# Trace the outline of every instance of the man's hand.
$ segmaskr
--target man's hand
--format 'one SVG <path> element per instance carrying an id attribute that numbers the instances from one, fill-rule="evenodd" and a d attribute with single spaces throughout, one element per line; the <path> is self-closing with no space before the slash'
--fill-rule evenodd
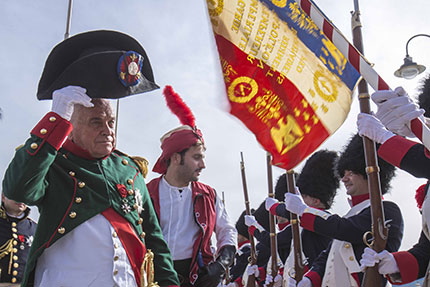
<path id="1" fill-rule="evenodd" d="M 297 284 L 297 287 L 312 287 L 313 285 L 311 280 L 307 277 L 303 277 L 301 281 Z"/>
<path id="2" fill-rule="evenodd" d="M 289 192 L 285 193 L 285 208 L 292 213 L 296 214 L 300 216 L 304 213 L 304 211 L 308 206 L 305 204 L 301 195 L 298 188 L 296 186 L 296 190 L 297 194 L 294 194 Z"/>
<path id="3" fill-rule="evenodd" d="M 265 231 L 264 230 L 263 226 L 260 225 L 257 221 L 254 216 L 250 215 L 245 215 L 244 218 L 245 225 L 249 226 L 247 227 L 253 226 L 259 230 L 261 232 Z"/>
<path id="4" fill-rule="evenodd" d="M 275 204 L 276 204 L 280 202 L 276 199 L 271 197 L 267 197 L 265 201 L 265 206 L 266 210 L 270 211 L 270 208 Z"/>
<path id="5" fill-rule="evenodd" d="M 378 268 L 378 272 L 383 275 L 396 273 L 400 271 L 393 255 L 386 250 L 381 251 L 383 252 L 378 253 L 372 249 L 367 247 L 364 252 L 360 261 L 361 269 L 363 270 L 368 267 L 373 267 L 377 263 L 379 263 Z"/>
<path id="6" fill-rule="evenodd" d="M 255 278 L 259 277 L 260 273 L 259 274 L 258 266 L 256 265 L 248 265 L 246 268 L 246 273 L 248 277 L 252 275 L 256 276 L 255 277 Z"/>
<path id="7" fill-rule="evenodd" d="M 418 117 L 419 117 L 424 121 L 423 115 L 425 110 L 420 109 L 409 97 L 402 87 L 397 87 L 394 91 L 386 90 L 377 91 L 370 96 L 377 105 L 378 109 L 375 116 L 378 118 L 387 129 L 401 136 L 414 137 L 416 136 L 411 132 L 409 126 L 410 121 Z"/>
<path id="8" fill-rule="evenodd" d="M 52 97 L 52 106 L 51 111 L 56 113 L 63 118 L 69 121 L 73 113 L 74 107 L 75 104 L 79 104 L 85 107 L 94 107 L 93 103 L 91 103 L 91 99 L 86 93 L 86 89 L 78 86 L 68 86 L 61 89 L 54 91 Z"/>
<path id="9" fill-rule="evenodd" d="M 357 118 L 357 122 L 358 132 L 360 136 L 365 136 L 374 141 L 378 143 L 382 144 L 390 138 L 396 136 L 391 131 L 387 130 L 379 120 L 375 116 L 368 114 L 364 113 L 360 113 Z"/>

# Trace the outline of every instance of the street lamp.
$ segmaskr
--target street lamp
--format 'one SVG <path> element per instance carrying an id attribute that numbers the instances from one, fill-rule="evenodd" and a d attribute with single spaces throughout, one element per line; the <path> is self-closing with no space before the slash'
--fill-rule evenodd
<path id="1" fill-rule="evenodd" d="M 408 45 L 410 41 L 414 38 L 421 36 L 423 36 L 430 37 L 430 35 L 424 34 L 418 34 L 413 36 L 407 41 L 406 46 L 406 56 L 405 56 L 403 65 L 397 70 L 394 73 L 395 76 L 407 79 L 411 79 L 415 78 L 418 74 L 422 73 L 426 68 L 425 66 L 421 65 L 418 64 L 412 61 L 412 57 L 408 54 Z"/>

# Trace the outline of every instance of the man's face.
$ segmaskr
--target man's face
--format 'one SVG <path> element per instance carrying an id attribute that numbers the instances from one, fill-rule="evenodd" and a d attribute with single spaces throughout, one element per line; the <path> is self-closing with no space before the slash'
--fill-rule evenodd
<path id="1" fill-rule="evenodd" d="M 344 175 L 341 180 L 343 182 L 346 189 L 348 195 L 353 196 L 360 195 L 368 193 L 368 181 L 361 174 L 357 174 L 347 170 L 344 173 Z"/>
<path id="2" fill-rule="evenodd" d="M 189 148 L 186 152 L 183 157 L 183 162 L 179 165 L 177 170 L 178 176 L 183 181 L 188 183 L 192 181 L 196 181 L 199 179 L 200 173 L 205 167 L 204 157 L 205 157 L 204 153 L 204 149 L 203 145 L 196 145 L 198 146 L 193 146 Z"/>
<path id="3" fill-rule="evenodd" d="M 2 194 L 2 201 L 7 212 L 12 215 L 17 215 L 15 216 L 21 215 L 26 209 L 27 207 L 28 206 L 23 203 L 19 203 L 15 201 L 11 200 L 7 198 Z"/>
<path id="4" fill-rule="evenodd" d="M 114 132 L 115 118 L 114 113 L 109 101 L 100 99 L 92 101 L 96 105 L 91 108 L 86 108 L 81 106 L 77 108 L 76 105 L 74 114 L 72 118 L 72 123 L 74 127 L 72 133 L 70 134 L 70 138 L 75 144 L 89 152 L 92 157 L 97 158 L 101 158 L 107 156 L 114 149 L 115 143 L 115 130 Z"/>

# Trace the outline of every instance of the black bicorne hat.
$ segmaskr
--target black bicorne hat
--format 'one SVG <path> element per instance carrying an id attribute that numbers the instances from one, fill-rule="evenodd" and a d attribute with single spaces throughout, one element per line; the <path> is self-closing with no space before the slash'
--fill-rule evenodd
<path id="1" fill-rule="evenodd" d="M 53 48 L 47 59 L 38 87 L 37 97 L 39 100 L 52 99 L 52 91 L 71 85 L 80 86 L 87 89 L 87 94 L 92 98 L 120 98 L 135 94 L 144 93 L 159 88 L 155 83 L 151 66 L 148 58 L 142 46 L 133 38 L 123 33 L 106 30 L 98 30 L 78 34 L 63 41 Z"/>
<path id="2" fill-rule="evenodd" d="M 338 160 L 336 164 L 336 171 L 340 179 L 343 177 L 345 171 L 352 171 L 353 173 L 360 174 L 367 179 L 365 158 L 364 154 L 363 141 L 362 137 L 357 134 L 352 136 L 349 142 L 345 147 Z M 390 180 L 394 177 L 395 173 L 395 167 L 382 159 L 383 158 L 378 157 L 378 165 L 380 170 L 379 174 L 381 186 L 381 193 L 384 194 L 390 189 Z M 376 143 L 377 149 L 381 144 Z"/>
<path id="3" fill-rule="evenodd" d="M 249 239 L 248 226 L 245 225 L 244 217 L 246 214 L 246 210 L 244 210 L 239 217 L 237 221 L 235 226 L 238 233 L 239 234 Z M 251 214 L 252 214 L 256 211 L 253 209 L 251 209 Z"/>

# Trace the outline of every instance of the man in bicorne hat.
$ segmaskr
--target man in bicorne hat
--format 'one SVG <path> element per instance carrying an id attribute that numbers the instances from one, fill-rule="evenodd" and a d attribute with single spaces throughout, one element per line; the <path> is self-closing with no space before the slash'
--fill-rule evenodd
<path id="1" fill-rule="evenodd" d="M 144 176 L 147 172 L 145 160 L 131 157 L 115 149 L 115 116 L 111 103 L 105 98 L 119 98 L 151 90 L 157 88 L 148 59 L 141 45 L 133 38 L 125 34 L 112 31 L 91 31 L 66 39 L 54 48 L 48 58 L 39 84 L 38 99 L 52 99 L 52 109 L 36 126 L 31 132 L 31 136 L 16 153 L 6 172 L 3 183 L 3 191 L 8 198 L 38 207 L 40 214 L 39 222 L 27 264 L 22 286 L 58 287 L 63 286 L 148 286 L 156 281 L 161 286 L 178 286 L 178 281 L 167 245 L 164 239 L 144 181 Z"/>
<path id="2" fill-rule="evenodd" d="M 371 212 L 369 196 L 368 183 L 362 138 L 357 133 L 351 139 L 341 154 L 336 164 L 336 170 L 345 186 L 346 191 L 350 198 L 351 209 L 342 217 L 336 214 L 328 214 L 309 207 L 298 194 L 286 193 L 285 198 L 286 209 L 300 216 L 300 225 L 305 229 L 333 238 L 331 244 L 314 261 L 311 268 L 297 285 L 301 287 L 320 286 L 340 287 L 351 286 L 360 286 L 363 277 L 363 273 L 358 263 L 366 246 L 363 240 L 363 236 L 367 231 L 371 231 Z M 393 202 L 383 200 L 383 205 L 385 220 L 389 222 L 389 230 L 386 248 L 392 251 L 398 251 L 403 235 L 403 219 L 399 207 Z M 378 162 L 382 195 L 390 189 L 390 182 L 394 174 L 395 167 L 379 158 Z M 382 287 L 387 283 L 383 280 Z"/>
<path id="3" fill-rule="evenodd" d="M 223 204 L 213 188 L 198 181 L 201 172 L 205 167 L 204 155 L 205 147 L 201 131 L 195 127 L 193 114 L 178 95 L 174 93 L 171 87 L 167 86 L 164 92 L 167 104 L 178 117 L 183 125 L 166 133 L 161 139 L 162 153 L 152 170 L 162 175 L 148 183 L 148 189 L 160 222 L 164 237 L 170 249 L 174 261 L 175 269 L 178 273 L 181 281 L 181 286 L 197 286 L 206 287 L 217 286 L 222 279 L 228 266 L 233 262 L 237 237 L 235 227 L 230 221 Z M 213 254 L 211 243 L 211 237 L 214 232 L 217 240 L 217 252 Z"/>

